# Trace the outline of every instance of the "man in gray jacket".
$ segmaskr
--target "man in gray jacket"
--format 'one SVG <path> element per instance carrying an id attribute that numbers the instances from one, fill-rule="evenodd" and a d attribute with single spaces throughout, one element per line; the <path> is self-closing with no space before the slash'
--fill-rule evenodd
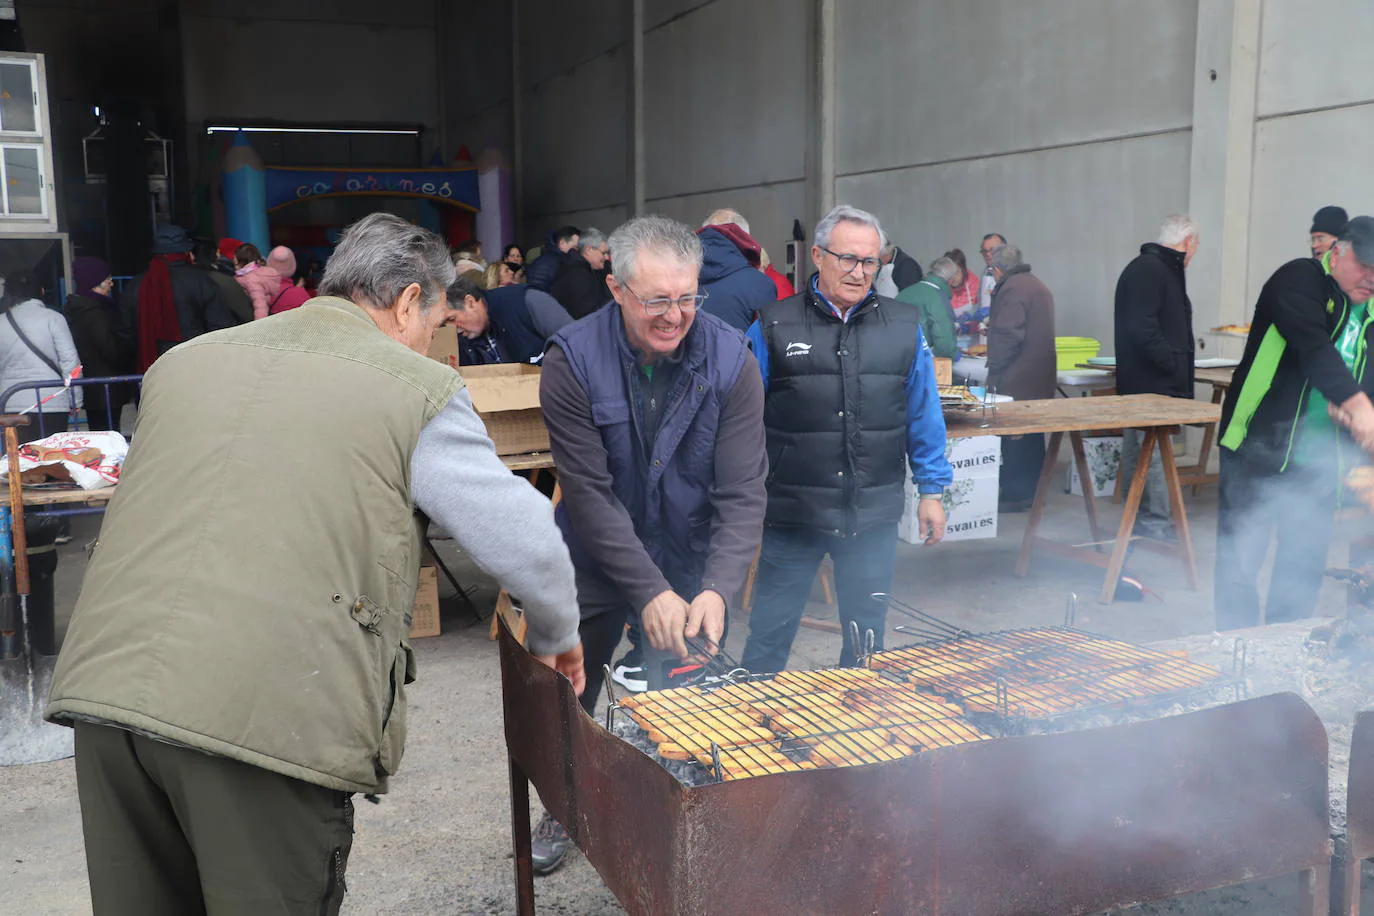
<path id="1" fill-rule="evenodd" d="M 1004 244 L 991 253 L 990 264 L 996 282 L 988 322 L 988 384 L 998 392 L 1019 400 L 1052 399 L 1056 393 L 1056 362 L 1053 295 L 1025 263 L 1020 248 Z M 1032 503 L 1045 456 L 1045 441 L 1043 434 L 1002 438 L 1001 512 L 1025 511 Z"/>
<path id="2" fill-rule="evenodd" d="M 376 213 L 347 229 L 326 270 L 319 299 L 275 318 L 197 337 L 162 356 L 145 376 L 138 433 L 110 507 L 57 666 L 46 715 L 76 728 L 76 768 L 94 909 L 103 916 L 197 913 L 236 915 L 338 913 L 352 834 L 352 793 L 383 793 L 402 756 L 406 729 L 406 685 L 416 671 L 407 637 L 421 556 L 422 511 L 445 528 L 475 562 L 523 599 L 530 624 L 528 649 L 581 687 L 583 676 L 573 569 L 547 500 L 503 466 L 454 369 L 424 357 L 436 329 L 454 319 L 445 297 L 455 273 L 441 238 L 391 215 Z"/>

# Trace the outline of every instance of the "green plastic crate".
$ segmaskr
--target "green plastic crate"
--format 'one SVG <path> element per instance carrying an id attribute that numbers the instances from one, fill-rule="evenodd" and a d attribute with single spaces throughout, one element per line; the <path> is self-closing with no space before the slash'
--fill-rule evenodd
<path id="1" fill-rule="evenodd" d="M 1072 369 L 1089 359 L 1096 357 L 1102 347 L 1097 339 L 1082 337 L 1056 337 L 1056 369 L 1060 371 Z"/>

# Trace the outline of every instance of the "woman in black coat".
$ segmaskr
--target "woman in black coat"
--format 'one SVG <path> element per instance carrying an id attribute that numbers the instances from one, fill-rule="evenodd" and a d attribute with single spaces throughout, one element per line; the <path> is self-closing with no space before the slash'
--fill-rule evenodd
<path id="1" fill-rule="evenodd" d="M 96 257 L 80 257 L 73 260 L 74 294 L 68 297 L 65 309 L 68 324 L 82 364 L 82 377 L 95 378 L 130 374 L 133 370 L 132 355 L 118 332 L 120 321 L 118 304 L 111 294 L 113 282 L 108 264 Z M 94 386 L 84 386 L 84 402 L 91 430 L 118 430 L 121 411 L 133 394 L 130 385 Z"/>

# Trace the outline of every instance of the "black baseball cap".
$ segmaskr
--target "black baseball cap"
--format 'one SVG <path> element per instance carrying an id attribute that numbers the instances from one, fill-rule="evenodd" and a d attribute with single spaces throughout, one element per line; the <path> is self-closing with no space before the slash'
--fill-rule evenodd
<path id="1" fill-rule="evenodd" d="M 1357 258 L 1362 264 L 1374 266 L 1374 217 L 1366 216 L 1358 216 L 1351 219 L 1339 234 L 1339 241 L 1349 243 Z"/>

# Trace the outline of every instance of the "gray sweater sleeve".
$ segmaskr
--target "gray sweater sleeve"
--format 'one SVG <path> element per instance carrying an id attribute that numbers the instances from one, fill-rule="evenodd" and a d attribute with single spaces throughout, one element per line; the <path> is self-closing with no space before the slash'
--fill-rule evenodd
<path id="1" fill-rule="evenodd" d="M 569 313 L 554 297 L 543 291 L 531 288 L 526 291 L 525 303 L 537 332 L 546 340 L 573 321 Z"/>
<path id="2" fill-rule="evenodd" d="M 579 616 L 573 570 L 568 550 L 554 522 L 551 503 L 525 480 L 511 473 L 500 460 L 465 390 L 460 390 L 423 430 L 411 459 L 412 497 L 416 506 L 446 530 L 477 565 L 523 602 L 529 625 L 528 648 L 534 654 L 559 654 L 577 645 Z"/>

